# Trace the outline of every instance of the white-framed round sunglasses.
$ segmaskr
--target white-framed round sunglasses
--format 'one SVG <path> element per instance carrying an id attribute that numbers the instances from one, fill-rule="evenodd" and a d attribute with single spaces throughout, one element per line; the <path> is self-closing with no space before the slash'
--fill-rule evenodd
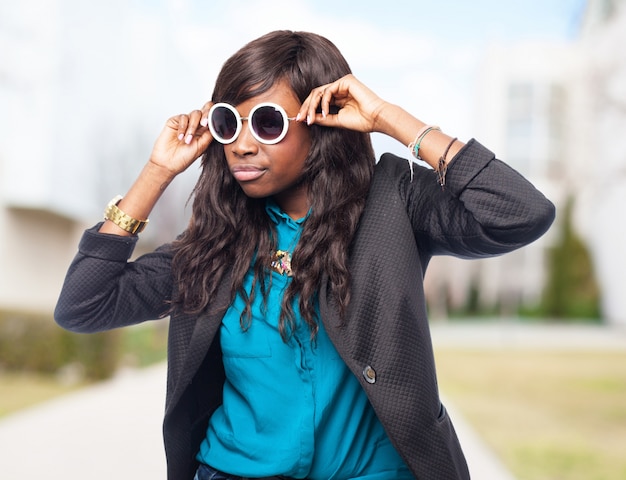
<path id="1" fill-rule="evenodd" d="M 295 120 L 296 117 L 288 117 L 284 109 L 277 104 L 268 102 L 260 103 L 253 107 L 247 117 L 241 117 L 235 107 L 227 103 L 220 102 L 213 105 L 208 113 L 208 126 L 215 140 L 223 144 L 229 144 L 235 141 L 241 132 L 243 120 L 247 120 L 250 131 L 256 140 L 264 144 L 276 144 L 284 138 L 288 131 L 289 121 Z"/>

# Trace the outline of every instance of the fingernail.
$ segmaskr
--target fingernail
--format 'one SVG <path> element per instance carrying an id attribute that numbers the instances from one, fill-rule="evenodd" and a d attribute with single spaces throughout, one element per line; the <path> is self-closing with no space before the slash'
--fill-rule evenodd
<path id="1" fill-rule="evenodd" d="M 302 115 L 298 112 L 297 116 L 296 114 L 296 119 L 294 120 L 299 121 L 301 117 L 301 116 Z"/>
<path id="2" fill-rule="evenodd" d="M 185 143 L 188 144 L 190 144 L 193 138 L 193 136 L 194 135 L 190 134 L 185 138 Z"/>
<path id="3" fill-rule="evenodd" d="M 322 116 L 325 120 L 326 116 L 326 113 L 323 109 L 322 111 Z"/>
<path id="4" fill-rule="evenodd" d="M 183 140 L 184 136 L 183 132 L 182 134 L 181 132 L 178 136 L 178 140 Z"/>
<path id="5" fill-rule="evenodd" d="M 200 125 L 204 127 L 206 127 L 208 124 L 208 119 L 207 117 L 203 117 L 200 122 Z"/>
<path id="6" fill-rule="evenodd" d="M 308 125 L 312 124 L 311 123 L 311 119 L 310 115 L 307 115 L 307 120 L 306 118 L 307 124 Z"/>

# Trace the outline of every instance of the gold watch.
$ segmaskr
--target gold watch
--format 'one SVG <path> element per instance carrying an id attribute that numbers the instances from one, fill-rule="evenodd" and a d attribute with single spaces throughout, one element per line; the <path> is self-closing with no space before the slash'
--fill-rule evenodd
<path id="1" fill-rule="evenodd" d="M 104 213 L 104 219 L 112 222 L 122 229 L 132 234 L 137 234 L 143 231 L 149 220 L 138 220 L 128 215 L 118 208 L 118 203 L 122 200 L 123 196 L 118 195 L 109 202 Z"/>

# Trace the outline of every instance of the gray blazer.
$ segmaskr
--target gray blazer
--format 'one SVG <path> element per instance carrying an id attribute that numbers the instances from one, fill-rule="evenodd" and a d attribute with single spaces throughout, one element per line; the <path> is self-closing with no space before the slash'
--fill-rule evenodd
<path id="1" fill-rule="evenodd" d="M 439 397 L 422 280 L 431 256 L 441 254 L 473 258 L 503 254 L 532 242 L 548 229 L 554 218 L 554 206 L 524 178 L 475 141 L 470 141 L 450 164 L 445 190 L 440 189 L 431 170 L 416 166 L 412 181 L 406 160 L 385 153 L 376 168 L 365 209 L 350 252 L 352 299 L 345 319 L 340 319 L 333 297 L 324 281 L 319 296 L 321 319 L 338 352 L 360 382 L 395 447 L 418 479 L 437 480 L 470 479 L 467 465 L 451 421 Z M 127 264 L 137 238 L 97 234 L 97 227 L 84 233 L 78 252 L 68 272 L 54 316 L 60 325 L 73 331 L 93 332 L 127 325 L 164 316 L 172 291 L 171 265 L 172 251 L 168 244 Z M 224 373 L 217 333 L 223 310 L 230 303 L 229 280 L 223 281 L 211 313 L 203 316 L 176 314 L 170 319 L 167 392 L 164 432 L 169 480 L 192 479 L 197 465 L 194 458 L 206 429 L 208 418 L 221 402 Z"/>

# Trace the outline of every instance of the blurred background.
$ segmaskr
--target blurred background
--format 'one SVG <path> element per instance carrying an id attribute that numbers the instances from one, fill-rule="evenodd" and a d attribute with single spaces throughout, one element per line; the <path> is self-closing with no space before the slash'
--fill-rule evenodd
<path id="1" fill-rule="evenodd" d="M 421 119 L 465 140 L 474 137 L 536 184 L 557 206 L 557 220 L 548 234 L 526 248 L 503 257 L 476 261 L 435 258 L 428 269 L 426 284 L 442 390 L 517 479 L 626 479 L 626 347 L 626 217 L 626 0 L 430 1 L 412 0 L 385 2 L 312 0 L 211 2 L 198 0 L 111 0 L 107 2 L 68 0 L 3 0 L 0 4 L 0 422 L 46 400 L 164 359 L 167 322 L 97 335 L 76 335 L 59 330 L 51 316 L 64 276 L 83 230 L 100 220 L 105 205 L 115 194 L 124 194 L 147 160 L 153 143 L 168 116 L 198 108 L 210 98 L 216 74 L 225 60 L 246 42 L 274 29 L 310 30 L 330 38 L 347 57 L 355 75 L 386 100 L 400 105 Z M 190 210 L 186 203 L 199 172 L 196 164 L 171 185 L 151 217 L 150 227 L 142 234 L 138 254 L 174 238 L 186 224 Z M 407 147 L 375 134 L 373 138 L 377 154 L 390 151 L 406 157 Z"/>

